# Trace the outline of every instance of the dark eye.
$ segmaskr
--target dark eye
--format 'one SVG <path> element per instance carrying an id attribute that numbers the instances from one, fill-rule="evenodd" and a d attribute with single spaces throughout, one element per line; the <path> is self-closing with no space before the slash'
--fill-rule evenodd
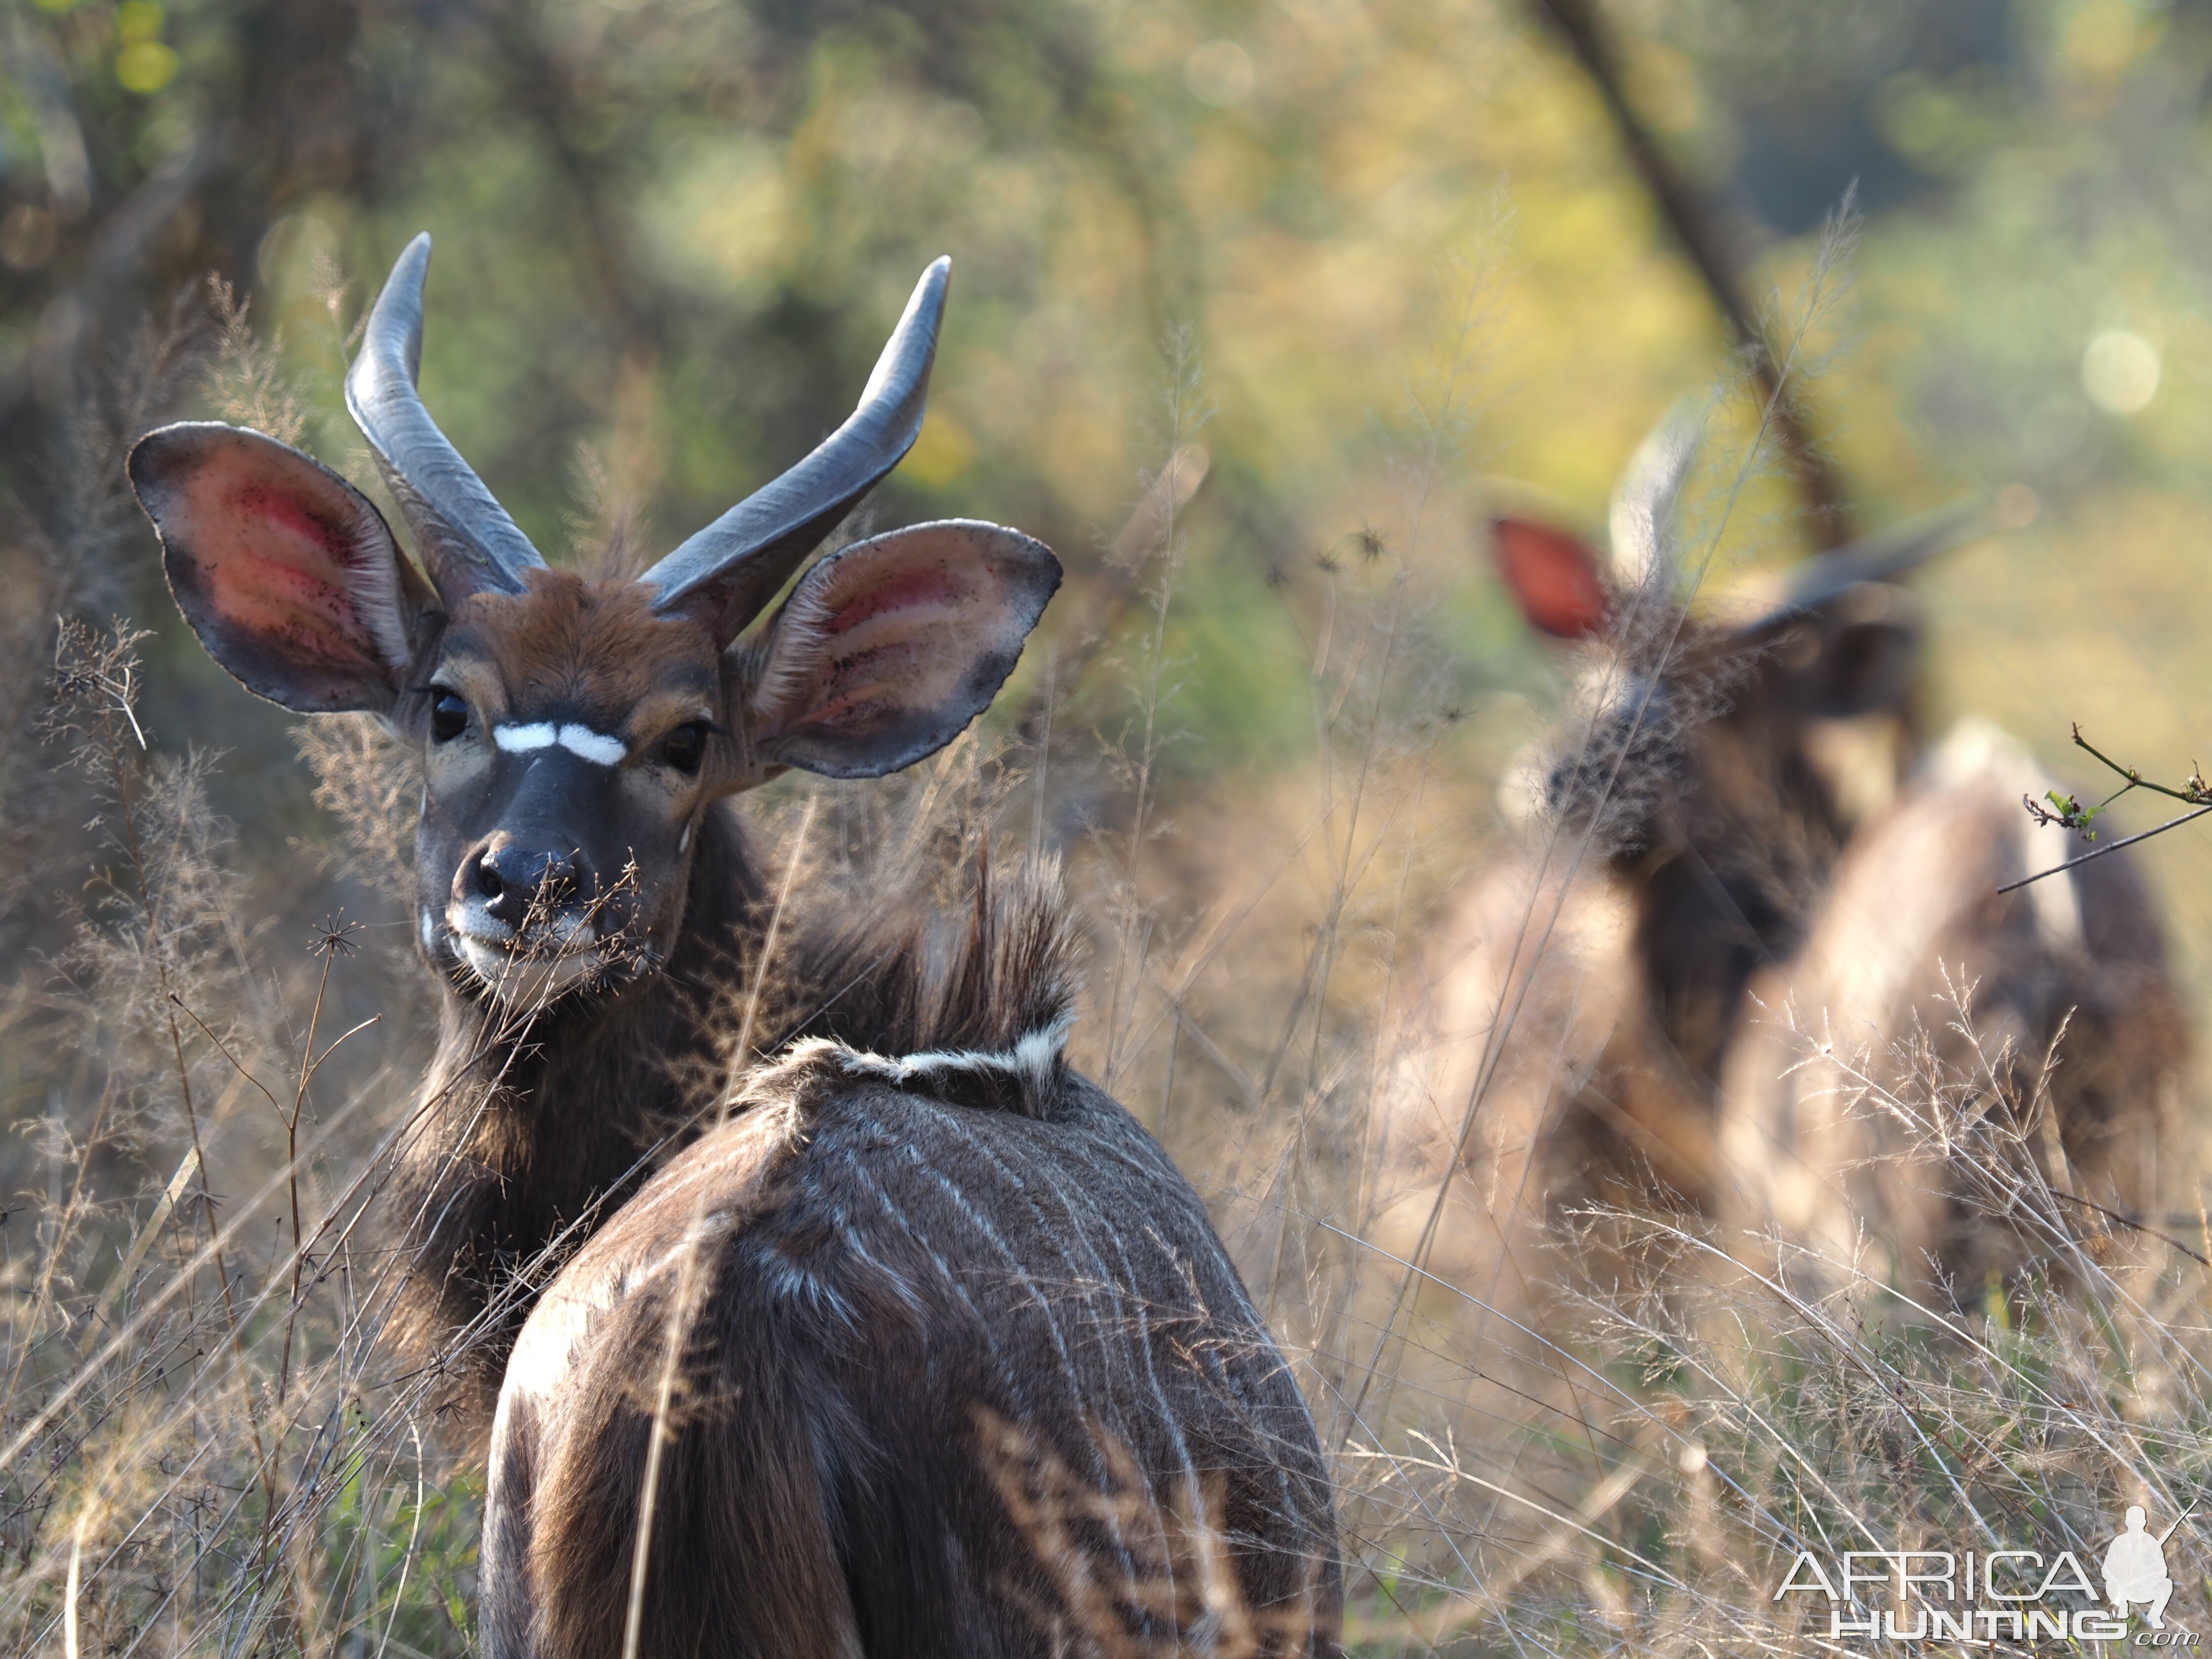
<path id="1" fill-rule="evenodd" d="M 431 714 L 431 726 L 434 740 L 441 743 L 447 742 L 461 735 L 468 723 L 468 706 L 462 697 L 448 690 L 438 690 L 434 694 Z"/>
<path id="2" fill-rule="evenodd" d="M 665 738 L 662 746 L 662 757 L 668 765 L 686 775 L 696 774 L 703 759 L 706 744 L 712 729 L 708 722 L 694 721 L 678 727 Z"/>

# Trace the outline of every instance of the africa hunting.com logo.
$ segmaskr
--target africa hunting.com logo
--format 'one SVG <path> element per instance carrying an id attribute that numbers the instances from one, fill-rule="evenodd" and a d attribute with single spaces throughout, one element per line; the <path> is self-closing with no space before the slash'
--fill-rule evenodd
<path id="1" fill-rule="evenodd" d="M 1798 1553 L 1772 1595 L 1775 1601 L 1796 1595 L 1824 1595 L 1829 1605 L 1828 1638 L 1834 1641 L 1956 1642 L 1977 1644 L 2129 1641 L 2131 1608 L 2140 1608 L 2142 1626 L 2132 1633 L 2133 1646 L 2197 1648 L 2198 1634 L 2166 1626 L 2165 1614 L 2175 1587 L 2166 1561 L 2165 1547 L 2197 1505 L 2193 1504 L 2161 1533 L 2152 1534 L 2141 1505 L 2127 1508 L 2122 1529 L 2106 1549 L 2101 1562 L 2102 1595 L 2073 1551 L 2059 1551 L 2047 1561 L 2041 1552 L 2012 1549 L 1958 1552 L 1912 1550 L 1845 1552 L 1826 1564 L 1809 1550 Z M 1870 1595 L 1883 1588 L 1893 1590 L 1894 1607 L 1875 1607 Z M 2072 1605 L 2055 1598 L 2076 1595 L 2089 1605 Z"/>

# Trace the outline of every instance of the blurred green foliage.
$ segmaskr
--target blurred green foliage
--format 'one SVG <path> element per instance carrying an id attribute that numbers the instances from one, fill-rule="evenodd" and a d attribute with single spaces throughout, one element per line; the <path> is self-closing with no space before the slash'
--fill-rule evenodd
<path id="1" fill-rule="evenodd" d="M 1301 665 L 1335 555 L 1364 529 L 1412 557 L 1444 674 L 1437 708 L 1491 710 L 1468 763 L 1501 756 L 1550 672 L 1487 580 L 1468 516 L 1493 476 L 1530 481 L 1590 525 L 1627 451 L 1671 400 L 1721 373 L 1726 334 L 1622 154 L 1599 99 L 1534 9 L 1496 0 L 922 3 L 580 0 L 506 4 L 361 0 L 9 0 L 0 58 L 0 474 L 35 510 L 70 413 L 137 324 L 210 270 L 237 283 L 311 395 L 310 444 L 360 477 L 363 456 L 336 401 L 349 327 L 405 236 L 435 234 L 423 386 L 438 416 L 538 541 L 558 549 L 622 508 L 660 550 L 799 455 L 846 410 L 915 272 L 944 251 L 957 274 L 928 429 L 874 510 L 884 521 L 961 513 L 1017 521 L 1063 550 L 1077 595 L 1111 578 L 1100 555 L 1163 454 L 1160 341 L 1187 325 L 1212 402 L 1211 478 L 1185 520 L 1192 562 L 1178 605 L 1180 767 L 1205 773 L 1291 761 L 1310 740 Z M 1706 202 L 1755 294 L 1801 281 L 1816 226 L 1855 179 L 1867 208 L 1855 301 L 1814 345 L 1829 356 L 1810 402 L 1864 525 L 1979 491 L 2019 530 L 1936 573 L 1936 704 L 1993 714 L 2053 754 L 2072 720 L 2160 764 L 2189 749 L 2205 609 L 2189 563 L 2209 521 L 2212 244 L 2205 107 L 2212 9 L 2191 0 L 1609 0 L 1627 96 Z M 1734 520 L 1722 574 L 1802 548 L 1787 481 L 1770 479 Z M 264 750 L 276 738 L 172 646 L 187 731 Z M 112 575 L 137 612 L 168 629 L 139 537 Z M 1109 720 L 1113 676 L 1069 693 Z"/>

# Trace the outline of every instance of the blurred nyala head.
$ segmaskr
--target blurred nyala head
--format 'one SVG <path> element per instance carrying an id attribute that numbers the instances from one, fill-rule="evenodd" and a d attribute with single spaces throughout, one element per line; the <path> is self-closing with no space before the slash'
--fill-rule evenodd
<path id="1" fill-rule="evenodd" d="M 1531 628 L 1580 648 L 1567 727 L 1517 768 L 1529 805 L 1591 836 L 1607 854 L 1632 864 L 1670 858 L 1687 846 L 1801 809 L 1833 812 L 1840 782 L 1825 775 L 1824 732 L 1869 716 L 1908 717 L 1923 638 L 1918 603 L 1895 579 L 1960 536 L 1966 519 L 1949 513 L 1893 536 L 1806 561 L 1726 616 L 1693 616 L 1683 597 L 1670 520 L 1695 445 L 1674 422 L 1639 450 L 1613 507 L 1609 560 L 1576 533 L 1528 517 L 1499 516 L 1489 525 L 1497 567 Z"/>
<path id="2" fill-rule="evenodd" d="M 425 785 L 417 840 L 419 939 L 427 957 L 472 994 L 536 1004 L 641 974 L 665 958 L 681 924 L 702 817 L 717 800 L 795 767 L 832 777 L 877 776 L 908 766 L 950 742 L 992 700 L 1060 578 L 1053 554 L 1018 532 L 968 520 L 920 525 L 848 546 L 814 562 L 764 622 L 757 621 L 797 569 L 918 436 L 949 275 L 943 259 L 926 272 L 851 418 L 805 459 L 634 579 L 552 570 L 432 422 L 416 392 L 428 239 L 419 236 L 401 258 L 372 312 L 346 397 L 410 533 L 418 569 L 366 496 L 313 459 L 261 433 L 218 423 L 176 424 L 146 434 L 130 456 L 130 478 L 161 537 L 167 580 L 181 611 L 215 659 L 249 690 L 298 712 L 370 712 L 420 747 Z"/>

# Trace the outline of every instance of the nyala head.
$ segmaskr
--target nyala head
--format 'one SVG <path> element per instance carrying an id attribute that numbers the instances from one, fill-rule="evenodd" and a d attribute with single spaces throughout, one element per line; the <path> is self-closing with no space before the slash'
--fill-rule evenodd
<path id="1" fill-rule="evenodd" d="M 925 274 L 850 419 L 804 459 L 635 578 L 592 579 L 550 568 L 429 418 L 416 392 L 429 239 L 419 236 L 401 258 L 371 314 L 346 396 L 411 536 L 412 560 L 371 501 L 311 457 L 260 433 L 218 423 L 181 423 L 148 434 L 130 456 L 130 477 L 161 540 L 166 573 L 180 610 L 216 659 L 248 689 L 294 711 L 373 713 L 420 750 L 425 786 L 416 848 L 421 948 L 474 995 L 540 1005 L 652 971 L 681 927 L 702 817 L 716 801 L 795 767 L 833 777 L 880 776 L 933 753 L 964 728 L 997 693 L 1060 578 L 1059 563 L 1042 544 L 1006 527 L 963 520 L 920 525 L 848 546 L 813 563 L 771 614 L 762 615 L 801 564 L 918 436 L 950 267 L 941 259 Z"/>

